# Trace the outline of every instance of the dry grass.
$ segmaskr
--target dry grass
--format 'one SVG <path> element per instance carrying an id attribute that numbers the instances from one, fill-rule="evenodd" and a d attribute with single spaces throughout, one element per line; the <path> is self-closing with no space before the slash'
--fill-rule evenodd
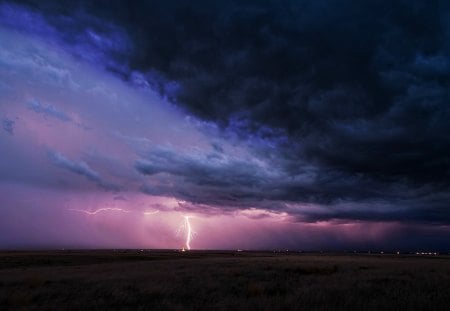
<path id="1" fill-rule="evenodd" d="M 357 310 L 447 310 L 450 299 L 450 259 L 446 257 L 425 258 L 412 256 L 326 255 L 292 255 L 267 253 L 201 252 L 179 253 L 170 251 L 149 253 L 130 251 L 126 253 L 102 251 L 88 252 L 0 253 L 0 310 L 33 309 L 62 310 L 99 309 L 181 310 Z"/>

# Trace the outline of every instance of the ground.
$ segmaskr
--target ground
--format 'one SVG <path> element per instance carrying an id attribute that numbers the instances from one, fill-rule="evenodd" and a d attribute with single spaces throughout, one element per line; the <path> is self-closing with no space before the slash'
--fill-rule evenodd
<path id="1" fill-rule="evenodd" d="M 178 251 L 120 250 L 96 251 L 8 252 L 0 252 L 0 310 L 34 309 L 57 310 L 102 310 L 106 309 L 159 310 L 382 310 L 448 310 L 450 301 L 450 257 L 437 255 L 355 254 L 321 254 L 286 252 L 236 252 L 190 251 L 182 253 Z"/>

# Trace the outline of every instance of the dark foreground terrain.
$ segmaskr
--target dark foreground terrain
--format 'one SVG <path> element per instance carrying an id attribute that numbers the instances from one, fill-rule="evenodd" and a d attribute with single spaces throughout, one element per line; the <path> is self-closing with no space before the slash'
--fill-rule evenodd
<path id="1" fill-rule="evenodd" d="M 57 251 L 51 252 L 0 252 L 0 310 L 47 309 L 53 310 L 110 309 L 155 310 L 353 310 L 450 310 L 450 258 L 446 256 L 310 254 L 247 252 L 220 252 L 132 251 Z"/>

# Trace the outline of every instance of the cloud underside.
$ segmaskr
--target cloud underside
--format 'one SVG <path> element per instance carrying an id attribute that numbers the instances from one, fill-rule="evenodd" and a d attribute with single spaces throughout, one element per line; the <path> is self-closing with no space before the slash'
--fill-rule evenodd
<path id="1" fill-rule="evenodd" d="M 135 162 L 135 169 L 147 178 L 142 190 L 145 194 L 171 196 L 189 202 L 184 207 L 191 209 L 203 209 L 208 212 L 207 206 L 214 207 L 213 212 L 218 208 L 223 211 L 232 211 L 238 209 L 260 208 L 280 213 L 286 213 L 301 221 L 313 222 L 330 220 L 337 221 L 351 221 L 355 220 L 421 222 L 441 224 L 448 224 L 449 220 L 447 201 L 450 197 L 446 189 L 438 189 L 431 185 L 415 185 L 404 181 L 390 182 L 377 181 L 362 175 L 344 176 L 342 172 L 329 170 L 325 171 L 320 167 L 312 167 L 294 176 L 287 171 L 278 170 L 273 166 L 262 166 L 257 162 L 247 161 L 236 158 L 228 158 L 218 154 L 214 157 L 195 154 L 181 155 L 174 150 L 157 148 L 147 152 L 146 157 Z"/>
<path id="2" fill-rule="evenodd" d="M 103 1 L 60 4 L 55 1 L 19 1 L 40 12 L 52 27 L 65 30 L 66 36 L 59 38 L 69 46 L 81 46 L 76 40 L 83 33 L 90 50 L 97 49 L 106 59 L 104 66 L 129 82 L 147 85 L 158 90 L 172 101 L 201 120 L 218 124 L 224 139 L 236 137 L 247 145 L 254 160 L 231 156 L 218 144 L 212 144 L 212 150 L 199 154 L 191 153 L 181 154 L 173 149 L 153 148 L 138 156 L 131 169 L 145 176 L 142 191 L 152 195 L 169 195 L 197 204 L 205 204 L 230 209 L 256 207 L 287 213 L 306 221 L 338 219 L 411 221 L 450 224 L 450 121 L 450 26 L 449 5 L 441 1 L 364 1 L 282 1 L 255 2 L 247 1 L 201 1 L 190 3 L 175 1 L 140 1 L 129 3 Z M 83 162 L 73 162 L 54 152 L 51 157 L 56 164 L 108 189 L 97 173 Z M 107 35 L 111 29 L 123 29 L 130 41 L 130 46 L 114 46 L 97 35 Z M 35 103 L 28 106 L 34 111 L 68 121 L 69 117 L 51 106 Z M 14 123 L 3 122 L 3 129 L 12 135 Z"/>
<path id="3" fill-rule="evenodd" d="M 115 191 L 119 190 L 117 186 L 107 182 L 101 177 L 99 173 L 92 169 L 86 162 L 82 161 L 74 161 L 69 159 L 62 154 L 56 151 L 49 151 L 48 156 L 51 161 L 55 165 L 72 173 L 83 176 L 88 180 L 95 183 L 101 188 L 108 191 Z"/>

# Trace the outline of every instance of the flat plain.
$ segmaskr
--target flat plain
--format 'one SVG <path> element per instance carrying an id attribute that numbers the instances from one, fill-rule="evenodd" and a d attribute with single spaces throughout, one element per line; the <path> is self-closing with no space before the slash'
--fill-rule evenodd
<path id="1" fill-rule="evenodd" d="M 169 250 L 100 250 L 96 251 L 66 251 L 0 252 L 0 310 L 215 310 L 441 310 L 450 310 L 450 257 L 441 255 L 349 254 L 326 254 L 278 252 L 192 251 L 184 252 Z"/>

